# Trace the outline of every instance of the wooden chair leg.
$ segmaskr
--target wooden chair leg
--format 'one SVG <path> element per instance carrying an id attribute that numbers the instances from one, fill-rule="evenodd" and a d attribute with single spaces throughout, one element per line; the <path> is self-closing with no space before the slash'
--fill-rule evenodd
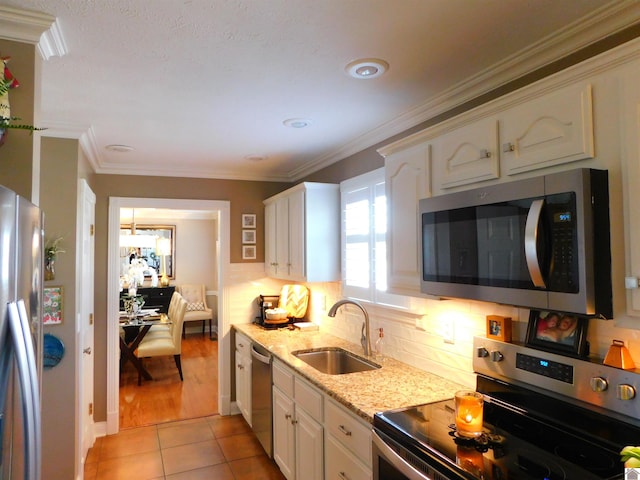
<path id="1" fill-rule="evenodd" d="M 185 339 L 186 337 L 186 322 L 184 322 L 183 325 L 182 334 L 182 338 Z"/>
<path id="2" fill-rule="evenodd" d="M 205 322 L 206 324 L 205 320 L 202 320 L 202 334 L 204 337 L 205 333 Z"/>
<path id="3" fill-rule="evenodd" d="M 179 372 L 180 378 L 182 382 L 183 380 L 183 375 L 181 365 L 181 355 L 177 354 L 179 355 L 174 355 L 174 359 Z"/>

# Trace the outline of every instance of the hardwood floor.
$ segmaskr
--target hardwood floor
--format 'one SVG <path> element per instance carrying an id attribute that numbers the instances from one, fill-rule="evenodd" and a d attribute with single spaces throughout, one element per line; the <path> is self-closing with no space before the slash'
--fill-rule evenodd
<path id="1" fill-rule="evenodd" d="M 119 400 L 120 404 L 120 429 L 154 425 L 165 422 L 211 416 L 218 413 L 217 393 L 218 373 L 218 342 L 210 340 L 208 334 L 192 333 L 182 340 L 182 366 L 184 381 L 181 381 L 172 356 L 146 358 L 143 363 L 154 379 L 149 381 L 143 380 L 139 387 L 137 371 L 129 361 L 120 374 Z"/>

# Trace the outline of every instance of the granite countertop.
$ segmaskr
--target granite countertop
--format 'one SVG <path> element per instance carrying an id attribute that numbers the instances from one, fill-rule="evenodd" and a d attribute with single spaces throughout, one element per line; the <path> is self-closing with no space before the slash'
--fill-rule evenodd
<path id="1" fill-rule="evenodd" d="M 453 397 L 454 392 L 465 387 L 434 374 L 413 367 L 391 358 L 385 358 L 380 369 L 362 372 L 339 375 L 324 374 L 292 355 L 291 352 L 298 350 L 316 349 L 326 347 L 340 347 L 363 358 L 362 347 L 325 333 L 318 331 L 306 331 L 282 329 L 266 330 L 254 324 L 236 324 L 232 327 L 270 351 L 272 355 L 293 369 L 301 376 L 363 419 L 371 423 L 376 412 L 433 402 Z M 377 363 L 375 359 L 368 358 Z"/>

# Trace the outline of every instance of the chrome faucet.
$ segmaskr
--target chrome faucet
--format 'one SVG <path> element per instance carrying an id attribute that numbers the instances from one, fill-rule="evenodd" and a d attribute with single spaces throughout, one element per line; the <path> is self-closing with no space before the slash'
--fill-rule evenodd
<path id="1" fill-rule="evenodd" d="M 361 343 L 365 356 L 370 356 L 372 352 L 370 336 L 370 325 L 369 318 L 368 314 L 363 306 L 359 303 L 355 301 L 347 299 L 343 299 L 335 303 L 330 309 L 328 313 L 328 317 L 335 317 L 337 311 L 340 306 L 347 304 L 351 304 L 359 308 L 363 312 L 365 320 L 362 325 L 361 338 Z"/>

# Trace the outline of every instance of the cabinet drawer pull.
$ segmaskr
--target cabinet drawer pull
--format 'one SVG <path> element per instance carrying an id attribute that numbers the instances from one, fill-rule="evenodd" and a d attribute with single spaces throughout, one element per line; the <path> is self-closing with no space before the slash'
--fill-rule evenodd
<path id="1" fill-rule="evenodd" d="M 346 428 L 345 427 L 344 425 L 339 425 L 339 430 L 346 436 L 351 436 L 352 434 L 352 432 Z"/>
<path id="2" fill-rule="evenodd" d="M 349 478 L 345 472 L 341 471 L 338 473 L 338 477 L 343 480 L 349 480 Z"/>

